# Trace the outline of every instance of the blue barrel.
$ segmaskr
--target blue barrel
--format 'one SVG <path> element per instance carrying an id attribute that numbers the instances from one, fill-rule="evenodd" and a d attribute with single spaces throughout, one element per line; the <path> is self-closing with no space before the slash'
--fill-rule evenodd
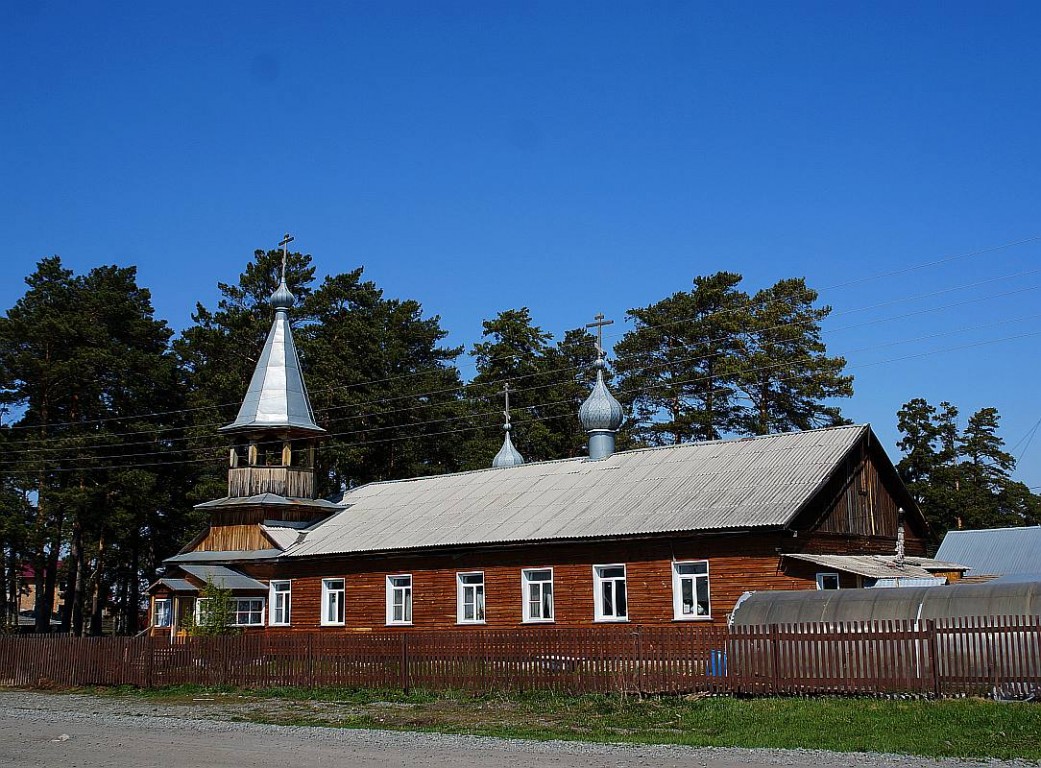
<path id="1" fill-rule="evenodd" d="M 721 677 L 726 676 L 727 672 L 727 657 L 725 650 L 710 650 L 708 676 Z"/>

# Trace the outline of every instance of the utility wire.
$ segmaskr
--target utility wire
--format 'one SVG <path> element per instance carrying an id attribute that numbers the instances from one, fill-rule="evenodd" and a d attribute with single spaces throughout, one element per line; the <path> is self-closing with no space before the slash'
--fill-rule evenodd
<path id="1" fill-rule="evenodd" d="M 1014 247 L 1041 241 L 1041 234 L 1026 238 L 929 261 L 896 270 L 876 274 L 826 287 L 816 291 L 819 300 L 821 293 L 928 268 L 968 258 L 992 253 Z M 132 420 L 161 415 L 180 415 L 218 408 L 233 407 L 239 403 L 231 402 L 215 405 L 156 412 L 127 416 L 116 416 L 93 419 L 89 423 Z M 316 390 L 313 394 L 388 382 L 420 375 L 428 375 L 430 371 L 424 371 L 343 385 Z M 986 280 L 937 292 L 944 293 L 994 281 L 1033 273 L 1041 270 L 1029 270 L 1014 275 Z M 750 300 L 745 306 L 720 310 L 702 316 L 706 318 L 719 314 L 741 311 L 756 306 L 756 302 Z M 83 422 L 58 422 L 47 427 L 76 426 Z M 9 429 L 34 429 L 33 425 L 13 425 Z M 687 322 L 694 317 L 663 324 L 659 327 Z M 883 303 L 873 306 L 883 306 L 900 301 L 914 300 L 912 297 Z M 785 301 L 778 299 L 765 305 L 779 304 Z M 501 361 L 512 356 L 491 359 Z M 854 311 L 866 311 L 868 307 Z"/>
<path id="2" fill-rule="evenodd" d="M 493 387 L 503 382 L 496 380 L 476 384 L 471 382 L 432 391 L 400 395 L 315 409 L 316 414 L 327 413 L 348 408 L 355 409 L 370 405 L 384 404 L 402 400 L 413 400 L 445 394 L 460 393 L 467 389 Z M 1038 284 L 983 297 L 974 298 L 885 318 L 880 318 L 830 329 L 831 333 L 927 314 L 982 301 L 989 301 L 1041 288 Z M 997 281 L 1040 272 L 1041 268 L 996 278 L 992 278 L 916 296 L 891 300 L 835 313 L 832 317 L 862 313 L 869 310 L 918 300 Z M 139 435 L 157 435 L 164 432 L 202 429 L 223 425 L 223 421 L 163 427 L 124 432 L 107 433 L 112 437 Z M 585 366 L 568 366 L 510 377 L 511 383 L 532 378 L 561 373 L 576 373 L 583 370 Z M 361 419 L 429 407 L 439 403 L 420 403 L 406 408 L 353 414 L 343 417 L 350 419 Z M 31 450 L 66 450 L 64 445 L 52 448 L 38 442 L 64 442 L 70 438 L 62 434 L 40 439 Z M 647 357 L 653 357 L 654 352 L 617 357 L 615 363 Z M 695 361 L 712 355 L 670 360 L 669 365 Z M 556 386 L 557 382 L 549 384 L 517 389 L 518 393 Z M 696 346 L 703 346 L 724 341 L 729 337 L 725 337 L 699 342 Z M 165 439 L 170 441 L 193 440 L 196 436 L 189 435 Z M 146 414 L 150 416 L 184 413 L 189 411 L 169 411 Z M 758 330 L 764 332 L 784 328 L 785 323 Z M 100 424 L 101 420 L 72 423 L 81 426 Z M 412 375 L 430 375 L 439 373 L 438 369 L 433 369 Z M 148 439 L 122 445 L 140 444 L 144 445 L 155 441 Z M 669 351 L 691 348 L 692 345 L 678 345 Z M 196 411 L 220 407 L 209 406 L 190 410 Z M 52 428 L 58 428 L 62 423 L 47 425 Z M 103 442 L 97 447 L 107 447 Z M 452 369 L 439 369 L 447 372 Z M 325 392 L 333 388 L 318 391 Z M 662 326 L 645 326 L 657 328 Z M 81 449 L 87 446 L 77 446 Z"/>
<path id="3" fill-rule="evenodd" d="M 850 367 L 863 368 L 920 358 L 944 353 L 1041 335 L 1041 330 L 1001 338 L 982 341 L 867 363 L 858 364 Z M 136 463 L 122 466 L 78 467 L 62 467 L 45 470 L 49 472 L 64 472 L 85 471 L 92 468 L 110 471 L 117 469 L 124 469 L 206 462 L 212 458 L 168 461 L 151 464 Z M 413 435 L 404 435 L 395 437 L 352 443 L 350 448 L 362 448 L 366 446 L 409 439 L 415 439 Z M 488 425 L 476 425 L 456 430 L 447 430 L 424 434 L 425 438 L 484 429 Z M 703 376 L 683 381 L 677 381 L 649 386 L 643 389 L 652 389 L 707 380 L 714 377 Z M 754 368 L 742 372 L 746 374 L 772 370 L 779 367 L 791 365 L 793 361 L 785 361 L 773 364 Z M 142 454 L 131 454 L 102 457 L 108 460 L 164 455 L 153 452 Z M 558 418 L 574 417 L 575 413 L 530 418 L 529 422 Z M 343 437 L 379 429 L 379 428 L 330 434 L 325 437 Z M 388 429 L 398 429 L 420 425 L 394 425 Z M 454 419 L 428 421 L 428 425 L 443 423 Z M 798 377 L 794 375 L 789 377 L 783 377 L 774 381 L 785 381 Z M 569 399 L 542 406 L 556 405 L 571 402 Z M 633 389 L 620 392 L 626 394 L 639 390 Z M 27 475 L 34 474 L 27 470 L 21 473 Z M 934 334 L 924 338 L 935 338 L 938 334 Z M 484 414 L 498 413 L 498 411 L 489 411 Z M 187 449 L 180 452 L 188 452 L 193 449 Z M 869 350 L 876 347 L 865 347 Z"/>

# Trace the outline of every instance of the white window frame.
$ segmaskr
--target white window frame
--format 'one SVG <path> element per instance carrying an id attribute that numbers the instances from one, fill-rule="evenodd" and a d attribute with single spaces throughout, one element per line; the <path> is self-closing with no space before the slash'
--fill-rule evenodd
<path id="1" fill-rule="evenodd" d="M 153 611 L 152 626 L 166 628 L 172 626 L 173 621 L 172 608 L 172 598 L 155 598 L 153 602 Z M 161 604 L 165 606 L 165 613 L 166 623 L 159 623 L 160 616 L 163 612 L 159 609 Z"/>
<path id="2" fill-rule="evenodd" d="M 628 612 L 629 600 L 627 585 L 627 571 L 625 563 L 616 563 L 614 564 L 593 565 L 594 598 L 594 621 L 599 622 L 629 622 Z M 610 615 L 604 612 L 603 586 L 612 582 L 612 602 L 615 609 Z M 625 611 L 623 615 L 617 611 L 618 598 L 618 583 L 622 585 L 623 600 L 625 604 Z M 602 575 L 605 570 L 616 568 L 621 568 L 623 574 L 619 577 L 606 577 Z"/>
<path id="3" fill-rule="evenodd" d="M 672 576 L 674 620 L 681 621 L 688 621 L 711 620 L 710 566 L 707 559 L 696 560 L 672 561 Z M 686 579 L 691 581 L 693 602 L 691 606 L 694 612 L 688 612 L 683 600 L 683 583 Z M 699 613 L 698 584 L 703 580 L 705 585 L 707 608 L 706 613 Z M 681 569 L 686 566 L 704 566 L 704 573 L 682 573 Z"/>
<path id="4" fill-rule="evenodd" d="M 255 626 L 263 626 L 265 623 L 265 617 L 266 599 L 263 597 L 232 597 L 227 601 L 230 603 L 229 610 L 232 620 L 229 622 L 230 626 L 242 627 Z M 257 620 L 243 622 L 239 621 L 240 615 L 244 613 L 250 615 L 257 613 Z M 255 610 L 251 604 L 245 611 L 240 609 L 240 603 L 259 603 L 259 610 Z"/>
<path id="5" fill-rule="evenodd" d="M 554 589 L 553 587 L 554 576 L 552 567 L 533 567 L 522 569 L 521 579 L 522 599 L 522 614 L 524 623 L 555 623 Z M 538 602 L 540 613 L 545 603 L 545 593 L 548 585 L 549 607 L 549 616 L 533 616 L 531 609 L 532 602 L 531 597 L 531 589 L 534 585 L 538 590 Z M 532 580 L 531 575 L 549 573 L 549 579 Z"/>
<path id="6" fill-rule="evenodd" d="M 413 579 L 412 574 L 391 574 L 386 576 L 386 625 L 391 626 L 408 626 L 413 624 Z M 394 618 L 395 597 L 399 592 L 402 596 L 402 619 Z M 393 580 L 408 578 L 408 585 L 395 584 Z"/>
<path id="7" fill-rule="evenodd" d="M 212 598 L 205 597 L 207 598 L 200 597 L 195 600 L 193 615 L 196 625 L 203 623 L 202 612 L 203 604 L 210 602 Z"/>
<path id="8" fill-rule="evenodd" d="M 321 605 L 320 626 L 345 626 L 345 604 L 346 580 L 342 577 L 322 578 L 321 591 Z M 332 612 L 328 609 L 335 605 L 335 618 L 329 619 Z"/>
<path id="9" fill-rule="evenodd" d="M 816 580 L 817 590 L 837 590 L 841 589 L 841 583 L 840 574 L 833 572 L 818 572 L 816 575 Z M 834 578 L 835 587 L 827 587 L 824 585 L 825 579 L 829 579 Z"/>
<path id="10" fill-rule="evenodd" d="M 487 608 L 486 603 L 485 575 L 483 571 L 457 572 L 457 624 L 485 624 Z M 465 618 L 466 607 L 468 603 L 468 592 L 472 592 L 472 603 L 474 611 L 474 618 Z M 480 577 L 480 582 L 465 583 L 465 577 Z"/>
<path id="11" fill-rule="evenodd" d="M 270 626 L 290 626 L 292 617 L 291 605 L 292 601 L 292 582 L 288 580 L 274 580 L 269 583 L 269 614 Z"/>

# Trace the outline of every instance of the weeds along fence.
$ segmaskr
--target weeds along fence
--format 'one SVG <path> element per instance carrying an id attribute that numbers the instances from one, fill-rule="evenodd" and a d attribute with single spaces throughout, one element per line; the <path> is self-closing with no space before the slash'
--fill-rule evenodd
<path id="1" fill-rule="evenodd" d="M 189 684 L 254 688 L 286 686 L 451 689 L 482 691 L 550 690 L 564 692 L 686 693 L 705 692 L 763 695 L 906 693 L 933 696 L 1006 692 L 1017 694 L 1041 691 L 1041 619 L 1035 616 L 941 621 L 782 625 L 731 628 L 705 625 L 613 626 L 573 629 L 532 626 L 517 630 L 360 633 L 290 632 L 277 634 L 260 632 L 212 638 L 95 638 L 0 636 L 0 685 L 35 686 L 127 685 L 149 687 Z"/>

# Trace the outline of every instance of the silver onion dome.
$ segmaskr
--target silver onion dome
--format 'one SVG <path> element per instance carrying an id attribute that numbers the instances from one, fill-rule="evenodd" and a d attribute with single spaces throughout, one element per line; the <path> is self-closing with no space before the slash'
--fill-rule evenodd
<path id="1" fill-rule="evenodd" d="M 590 394 L 580 407 L 579 418 L 584 429 L 589 432 L 606 430 L 613 432 L 618 430 L 622 423 L 624 416 L 622 407 L 608 389 L 604 380 L 603 373 L 607 363 L 601 356 L 594 364 L 597 369 L 597 379 L 594 387 Z"/>
<path id="2" fill-rule="evenodd" d="M 270 305 L 276 310 L 289 310 L 296 304 L 296 298 L 289 289 L 285 281 L 284 271 L 279 285 L 269 298 Z"/>
<path id="3" fill-rule="evenodd" d="M 508 423 L 504 427 L 504 441 L 501 448 L 494 458 L 492 463 L 492 467 L 499 468 L 518 466 L 524 463 L 524 459 L 517 449 L 513 445 L 510 434 L 511 427 Z"/>

